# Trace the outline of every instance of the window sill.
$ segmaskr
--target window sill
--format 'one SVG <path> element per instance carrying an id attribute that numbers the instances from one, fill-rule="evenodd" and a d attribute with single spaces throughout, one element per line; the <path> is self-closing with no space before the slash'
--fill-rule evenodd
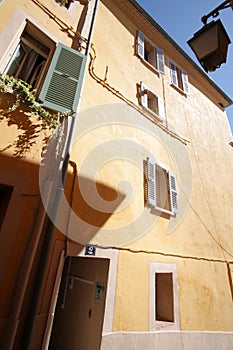
<path id="1" fill-rule="evenodd" d="M 155 324 L 154 330 L 166 329 L 168 330 L 172 328 L 173 330 L 175 326 L 175 322 L 163 321 L 156 321 Z"/>
<path id="2" fill-rule="evenodd" d="M 170 87 L 171 86 L 183 95 L 187 97 L 188 95 L 188 93 L 187 93 L 178 86 L 173 83 L 170 83 Z"/>
<path id="3" fill-rule="evenodd" d="M 144 59 L 142 58 L 140 58 L 141 62 L 147 67 L 154 72 L 159 76 L 160 76 L 160 71 L 154 66 Z"/>
<path id="4" fill-rule="evenodd" d="M 157 120 L 161 122 L 164 122 L 164 119 L 160 117 L 157 113 L 152 111 L 152 110 L 148 108 L 143 106 L 143 108 L 142 106 L 143 110 L 149 114 L 151 115 L 149 116 L 151 116 Z"/>
<path id="5" fill-rule="evenodd" d="M 175 217 L 175 213 L 174 213 L 169 210 L 162 208 L 161 208 L 157 206 L 154 207 L 155 210 L 171 216 Z"/>
<path id="6" fill-rule="evenodd" d="M 156 206 L 154 207 L 148 204 L 147 205 L 151 210 L 152 214 L 159 215 L 164 214 L 167 218 L 172 217 L 176 217 L 176 213 L 174 213 L 169 210 Z"/>

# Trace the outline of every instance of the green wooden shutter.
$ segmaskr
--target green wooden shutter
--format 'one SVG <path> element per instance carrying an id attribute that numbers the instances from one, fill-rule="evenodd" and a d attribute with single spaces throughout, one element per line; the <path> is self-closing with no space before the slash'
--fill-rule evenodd
<path id="1" fill-rule="evenodd" d="M 169 185 L 170 203 L 170 208 L 173 213 L 178 213 L 178 200 L 177 193 L 176 178 L 175 174 L 170 171 L 169 172 Z"/>
<path id="2" fill-rule="evenodd" d="M 75 112 L 77 109 L 84 73 L 85 64 L 86 60 L 86 56 L 71 48 L 59 43 L 55 52 L 44 83 L 39 96 L 39 99 L 44 106 L 53 110 L 63 112 Z"/>
<path id="3" fill-rule="evenodd" d="M 155 207 L 156 203 L 156 191 L 155 166 L 155 162 L 153 158 L 149 157 L 147 157 L 147 204 L 153 207 Z"/>

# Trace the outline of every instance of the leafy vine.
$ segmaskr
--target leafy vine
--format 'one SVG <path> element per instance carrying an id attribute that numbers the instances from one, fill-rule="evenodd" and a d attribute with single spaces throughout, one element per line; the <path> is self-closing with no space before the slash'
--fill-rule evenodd
<path id="1" fill-rule="evenodd" d="M 69 8 L 71 3 L 75 2 L 73 1 L 78 1 L 81 3 L 79 4 L 86 5 L 87 5 L 89 1 L 90 0 L 55 0 L 56 2 L 60 4 L 60 6 L 63 6 L 67 8 L 68 10 Z"/>
<path id="2" fill-rule="evenodd" d="M 21 103 L 25 103 L 31 111 L 33 113 L 38 116 L 38 118 L 44 122 L 44 124 L 51 128 L 55 129 L 62 120 L 70 114 L 66 113 L 62 113 L 58 112 L 53 114 L 48 111 L 36 100 L 35 93 L 36 90 L 30 90 L 33 88 L 29 84 L 22 80 L 11 76 L 0 74 L 0 93 L 4 94 L 9 93 L 15 96 L 15 100 L 11 107 L 7 108 L 2 111 L 4 114 L 9 113 L 15 110 L 19 107 Z M 1 103 L 1 96 L 0 98 L 0 105 Z"/>

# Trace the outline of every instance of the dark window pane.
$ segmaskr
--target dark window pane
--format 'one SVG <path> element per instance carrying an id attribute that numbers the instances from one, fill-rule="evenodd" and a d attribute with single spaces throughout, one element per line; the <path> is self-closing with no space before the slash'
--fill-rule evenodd
<path id="1" fill-rule="evenodd" d="M 8 186 L 0 184 L 0 230 L 4 219 L 8 206 L 11 196 L 13 189 L 13 187 L 12 186 Z"/>
<path id="2" fill-rule="evenodd" d="M 174 322 L 174 311 L 173 290 L 173 278 L 172 273 L 156 273 L 155 276 L 155 288 L 156 294 L 155 303 L 156 303 L 155 307 L 156 313 L 155 312 L 156 321 L 161 321 Z"/>

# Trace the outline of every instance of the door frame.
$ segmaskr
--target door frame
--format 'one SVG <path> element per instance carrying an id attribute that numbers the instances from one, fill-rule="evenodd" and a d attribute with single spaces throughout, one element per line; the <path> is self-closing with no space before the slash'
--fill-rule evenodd
<path id="1" fill-rule="evenodd" d="M 103 322 L 102 332 L 102 336 L 107 333 L 112 332 L 113 328 L 114 308 L 115 303 L 116 287 L 117 272 L 118 264 L 118 250 L 112 250 L 114 249 L 107 250 L 96 247 L 96 253 L 94 257 L 85 255 L 85 248 L 78 254 L 70 257 L 85 257 L 86 259 L 101 258 L 110 260 L 109 263 L 108 278 L 106 295 L 105 302 L 105 308 Z M 45 330 L 41 350 L 47 350 L 49 345 L 53 324 L 60 286 L 65 260 L 69 256 L 65 256 L 65 251 L 62 249 L 61 253 L 56 275 L 54 286 L 52 293 L 51 301 Z"/>

